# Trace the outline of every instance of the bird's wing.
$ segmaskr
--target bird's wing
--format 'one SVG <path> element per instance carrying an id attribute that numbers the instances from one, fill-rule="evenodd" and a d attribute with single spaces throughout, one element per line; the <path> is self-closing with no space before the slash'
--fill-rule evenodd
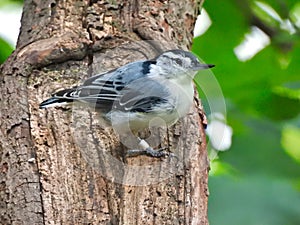
<path id="1" fill-rule="evenodd" d="M 114 84 L 123 83 L 127 84 L 134 80 L 142 78 L 145 74 L 149 73 L 151 64 L 155 64 L 157 62 L 154 60 L 145 60 L 143 61 L 138 61 L 127 64 L 117 69 L 112 70 L 103 74 L 96 75 L 89 78 L 84 82 L 82 86 L 95 85 L 101 85 L 111 83 L 109 84 Z"/>
<path id="2" fill-rule="evenodd" d="M 148 78 L 144 76 L 149 72 L 151 63 L 152 64 L 156 62 L 150 60 L 146 61 L 140 61 L 131 63 L 112 71 L 107 72 L 107 73 L 94 76 L 86 80 L 83 85 L 79 86 L 73 95 L 76 100 L 94 104 L 96 108 L 106 111 L 112 110 L 112 107 L 116 107 L 120 110 L 124 110 L 126 111 L 131 109 L 136 111 L 140 111 L 148 109 L 154 104 L 164 100 L 157 96 L 148 96 L 150 91 L 145 88 Z M 133 107 L 134 104 L 137 108 Z"/>
<path id="3" fill-rule="evenodd" d="M 125 112 L 147 112 L 163 110 L 172 110 L 174 107 L 172 96 L 170 95 L 169 91 L 162 83 L 152 79 L 145 75 L 149 73 L 151 64 L 156 62 L 152 60 L 145 61 L 140 61 L 131 63 L 112 71 L 94 76 L 88 79 L 79 87 L 60 91 L 54 94 L 51 99 L 41 103 L 40 107 L 44 108 L 54 104 L 71 102 L 75 100 L 88 103 L 92 105 L 97 109 L 107 112 L 113 109 Z"/>
<path id="4" fill-rule="evenodd" d="M 114 103 L 114 108 L 121 111 L 128 112 L 141 112 L 145 113 L 171 110 L 175 109 L 175 100 L 171 94 L 168 88 L 166 88 L 163 84 L 158 81 L 150 79 L 139 79 L 132 82 L 125 87 L 122 91 L 122 95 L 119 100 Z"/>

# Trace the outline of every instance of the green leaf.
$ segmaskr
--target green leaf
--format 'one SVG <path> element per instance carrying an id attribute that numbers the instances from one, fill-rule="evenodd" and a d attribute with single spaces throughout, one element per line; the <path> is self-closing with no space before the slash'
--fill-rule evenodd
<path id="1" fill-rule="evenodd" d="M 300 163 L 300 128 L 295 127 L 291 126 L 287 126 L 283 129 L 282 134 L 281 143 L 287 154 L 292 158 L 299 163 Z"/>
<path id="2" fill-rule="evenodd" d="M 265 90 L 262 94 L 257 100 L 257 103 L 255 107 L 256 111 L 263 115 L 276 121 L 283 120 L 292 119 L 296 117 L 300 112 L 300 103 L 299 99 L 295 98 L 290 98 L 292 97 L 291 95 L 292 91 L 287 92 L 287 90 L 282 88 L 283 87 L 277 87 L 272 90 Z M 286 95 L 289 94 L 289 96 Z"/>
<path id="3" fill-rule="evenodd" d="M 278 86 L 273 88 L 273 92 L 280 96 L 286 97 L 291 99 L 300 100 L 300 88 L 298 89 L 294 89 L 282 86 Z M 285 84 L 289 86 L 294 86 L 300 84 L 299 82 L 292 82 L 294 83 Z"/>
<path id="4" fill-rule="evenodd" d="M 0 7 L 6 6 L 12 4 L 23 4 L 23 0 L 1 0 L 0 3 Z"/>
<path id="5" fill-rule="evenodd" d="M 210 166 L 210 170 L 209 172 L 210 176 L 216 176 L 225 175 L 234 176 L 238 174 L 237 170 L 235 170 L 230 164 L 226 163 L 225 163 L 217 159 L 211 161 Z"/>
<path id="6" fill-rule="evenodd" d="M 274 27 L 278 27 L 280 26 L 280 22 L 279 21 L 281 18 L 277 11 L 270 5 L 263 1 L 254 1 L 252 5 L 252 9 L 255 15 L 260 19 L 266 24 L 269 26 Z"/>
<path id="7" fill-rule="evenodd" d="M 12 52 L 13 51 L 13 47 L 1 38 L 0 39 L 0 64 L 2 64 L 8 57 Z"/>

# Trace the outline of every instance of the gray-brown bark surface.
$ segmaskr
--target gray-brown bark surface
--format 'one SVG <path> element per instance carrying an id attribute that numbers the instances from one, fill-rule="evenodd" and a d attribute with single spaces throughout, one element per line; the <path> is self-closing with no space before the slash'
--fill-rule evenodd
<path id="1" fill-rule="evenodd" d="M 125 159 L 124 154 L 127 148 L 120 141 L 120 137 L 108 128 L 103 128 L 96 115 L 90 110 L 82 110 L 82 106 L 39 110 L 38 104 L 60 88 L 72 87 L 87 77 L 119 66 L 132 61 L 154 56 L 160 51 L 179 47 L 185 49 L 190 47 L 193 27 L 200 3 L 192 0 L 186 1 L 163 1 L 155 0 L 141 1 L 135 0 L 123 1 L 35 0 L 25 0 L 21 30 L 16 51 L 0 69 L 0 118 L 0 224 L 207 224 L 207 181 L 208 167 L 205 138 L 202 118 L 203 112 L 197 102 L 186 117 L 170 128 L 157 130 L 150 135 L 158 134 L 159 146 L 169 146 L 171 151 L 177 154 L 178 158 L 155 159 L 143 156 Z M 140 40 L 156 40 L 146 44 Z M 150 133 L 146 131 L 140 135 L 146 136 Z"/>

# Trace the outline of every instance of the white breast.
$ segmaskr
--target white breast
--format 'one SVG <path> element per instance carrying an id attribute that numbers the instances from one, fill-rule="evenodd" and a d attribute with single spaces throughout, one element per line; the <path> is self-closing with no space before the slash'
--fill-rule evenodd
<path id="1" fill-rule="evenodd" d="M 138 130 L 143 129 L 149 127 L 149 123 L 155 126 L 168 126 L 172 125 L 177 122 L 178 119 L 185 116 L 189 111 L 193 103 L 194 90 L 193 85 L 193 81 L 188 77 L 182 76 L 182 79 L 163 79 L 159 81 L 165 88 L 169 89 L 170 94 L 169 99 L 170 104 L 174 106 L 174 110 L 170 111 L 167 109 L 161 108 L 157 109 L 156 113 L 125 113 L 118 111 L 113 111 L 108 114 L 109 120 L 111 120 L 112 124 L 118 131 L 123 133 L 130 130 Z M 155 125 L 153 123 L 154 121 Z"/>
<path id="2" fill-rule="evenodd" d="M 177 79 L 171 80 L 172 84 L 173 85 L 169 85 L 169 89 L 174 89 L 170 91 L 174 94 L 174 98 L 176 95 L 176 109 L 179 117 L 184 117 L 189 111 L 193 103 L 194 90 L 193 85 L 193 81 L 189 78 L 183 77 L 181 80 Z"/>

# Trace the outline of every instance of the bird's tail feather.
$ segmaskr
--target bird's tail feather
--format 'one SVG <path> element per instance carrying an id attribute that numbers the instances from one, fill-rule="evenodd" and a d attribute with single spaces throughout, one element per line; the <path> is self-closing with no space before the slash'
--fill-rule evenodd
<path id="1" fill-rule="evenodd" d="M 39 108 L 41 109 L 50 107 L 61 106 L 69 104 L 73 102 L 76 98 L 74 97 L 72 97 L 72 92 L 73 94 L 76 90 L 76 88 L 71 88 L 73 89 L 66 89 L 58 92 L 53 95 L 54 96 L 46 100 L 41 103 L 40 102 Z"/>
<path id="2" fill-rule="evenodd" d="M 51 107 L 60 106 L 66 105 L 71 103 L 72 102 L 74 101 L 69 99 L 64 99 L 55 97 L 51 97 L 53 98 L 50 98 L 42 102 L 39 106 L 40 109 Z"/>

